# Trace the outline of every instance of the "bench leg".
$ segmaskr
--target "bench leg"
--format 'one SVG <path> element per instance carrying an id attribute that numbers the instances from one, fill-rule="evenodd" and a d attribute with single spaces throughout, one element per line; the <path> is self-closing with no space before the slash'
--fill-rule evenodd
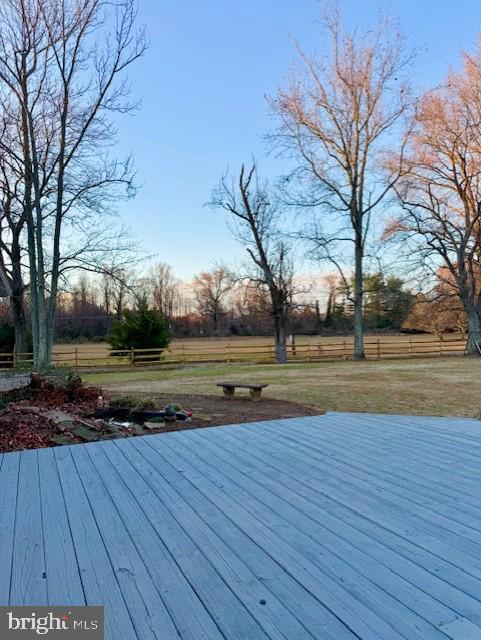
<path id="1" fill-rule="evenodd" d="M 261 397 L 262 389 L 250 389 L 250 396 L 253 401 L 257 401 L 261 399 Z"/>
<path id="2" fill-rule="evenodd" d="M 235 388 L 231 387 L 224 387 L 223 390 L 224 396 L 228 398 L 233 398 L 235 393 Z"/>

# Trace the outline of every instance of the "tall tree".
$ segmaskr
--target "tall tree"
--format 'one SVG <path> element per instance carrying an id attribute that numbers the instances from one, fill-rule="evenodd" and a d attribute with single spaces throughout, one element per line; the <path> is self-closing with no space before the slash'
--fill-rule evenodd
<path id="1" fill-rule="evenodd" d="M 122 194 L 130 195 L 132 187 L 131 161 L 120 162 L 109 155 L 116 131 L 109 116 L 114 112 L 125 112 L 134 108 L 127 100 L 127 84 L 121 78 L 126 68 L 142 54 L 145 46 L 143 36 L 135 33 L 136 8 L 134 0 L 111 3 L 99 0 L 5 0 L 0 6 L 0 98 L 2 108 L 9 113 L 18 114 L 16 142 L 6 144 L 2 139 L 0 145 L 9 156 L 20 159 L 23 176 L 23 206 L 27 230 L 32 328 L 35 366 L 42 368 L 50 362 L 59 281 L 65 261 L 64 244 L 68 231 L 70 238 L 82 237 L 78 249 L 69 246 L 69 252 L 78 262 L 86 243 L 94 253 L 98 240 L 97 217 L 110 214 L 114 204 Z"/>
<path id="2" fill-rule="evenodd" d="M 375 28 L 362 33 L 358 30 L 350 32 L 343 28 L 337 8 L 329 8 L 324 15 L 324 28 L 330 39 L 330 50 L 324 58 L 317 59 L 307 55 L 298 47 L 300 67 L 293 75 L 291 82 L 270 101 L 280 126 L 272 138 L 274 145 L 291 158 L 297 158 L 297 167 L 289 179 L 290 202 L 318 212 L 312 230 L 301 234 L 314 244 L 321 258 L 330 260 L 340 272 L 354 308 L 355 359 L 364 359 L 363 326 L 363 265 L 371 220 L 399 178 L 402 168 L 402 161 L 386 173 L 384 159 L 388 148 L 395 146 L 403 151 L 409 129 L 403 127 L 412 105 L 409 88 L 405 78 L 411 56 L 404 54 L 403 38 L 390 19 L 382 19 Z M 353 264 L 346 258 L 346 242 L 353 245 Z M 354 264 L 354 288 L 350 284 L 349 271 Z M 324 226 L 320 221 L 325 214 L 329 214 L 330 221 Z M 292 184 L 301 185 L 295 194 Z"/>
<path id="3" fill-rule="evenodd" d="M 226 175 L 222 178 L 212 197 L 211 206 L 225 210 L 237 224 L 233 228 L 239 240 L 246 248 L 255 269 L 250 275 L 249 279 L 267 287 L 270 295 L 275 334 L 276 361 L 281 364 L 287 361 L 286 341 L 289 313 L 293 299 L 293 265 L 289 255 L 289 248 L 280 236 L 278 226 L 280 211 L 275 198 L 269 191 L 266 183 L 262 184 L 258 177 L 256 164 L 254 162 L 249 170 L 242 165 L 237 182 Z"/>
<path id="4" fill-rule="evenodd" d="M 419 103 L 414 133 L 405 160 L 406 174 L 395 188 L 403 211 L 388 226 L 386 237 L 396 237 L 416 260 L 416 268 L 438 288 L 444 282 L 443 297 L 448 293 L 456 295 L 467 317 L 468 329 L 468 354 L 481 356 L 481 108 L 481 44 L 474 55 L 464 54 L 460 72 L 451 72 L 442 86 L 425 94 Z"/>

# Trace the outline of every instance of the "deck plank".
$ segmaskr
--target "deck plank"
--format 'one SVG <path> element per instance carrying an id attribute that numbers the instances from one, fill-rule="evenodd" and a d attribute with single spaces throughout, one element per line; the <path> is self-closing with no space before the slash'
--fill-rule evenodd
<path id="1" fill-rule="evenodd" d="M 75 606 L 81 606 L 86 604 L 81 578 L 76 556 L 59 478 L 57 471 L 53 448 L 38 450 L 40 490 L 42 507 L 47 593 L 49 605 L 56 606 L 70 605 Z"/>
<path id="2" fill-rule="evenodd" d="M 18 482 L 20 458 L 20 453 L 11 453 L 2 457 L 0 471 L 0 603 L 9 604 L 10 600 L 10 588 L 13 550 L 15 531 L 15 522 Z"/>
<path id="3" fill-rule="evenodd" d="M 40 498 L 37 450 L 30 450 L 21 453 L 18 481 L 18 490 L 14 539 L 10 596 L 10 605 L 27 605 L 31 603 L 38 605 L 47 605 L 46 570 L 45 566 L 41 503 Z"/>
<path id="4" fill-rule="evenodd" d="M 333 413 L 320 416 L 188 431 L 20 453 L 0 454 L 0 604 L 104 604 L 106 611 L 106 637 L 110 640 L 372 640 L 468 640 L 481 637 L 481 424 L 476 420 Z"/>
<path id="5" fill-rule="evenodd" d="M 449 458 L 451 463 L 442 474 L 440 470 L 436 474 L 436 482 L 434 486 L 430 468 L 426 464 L 430 459 L 426 453 L 422 457 L 422 464 L 418 463 L 420 451 L 413 451 L 412 443 L 409 448 L 409 456 L 406 458 L 406 448 L 396 447 L 396 456 L 392 456 L 393 444 L 393 438 L 390 439 L 391 456 L 387 453 L 383 443 L 359 433 L 359 430 L 347 430 L 345 420 L 338 422 L 334 418 L 323 426 L 322 440 L 313 444 L 324 453 L 330 450 L 334 459 L 336 453 L 343 453 L 336 459 L 342 463 L 353 463 L 360 468 L 366 470 L 371 469 L 365 463 L 364 454 L 372 455 L 372 445 L 381 455 L 377 455 L 376 466 L 371 470 L 376 474 L 393 482 L 401 480 L 404 486 L 415 488 L 421 494 L 431 495 L 435 494 L 437 501 L 441 500 L 457 505 L 459 501 L 459 494 L 466 486 L 458 487 L 458 477 L 448 470 L 453 462 L 453 457 Z M 481 515 L 481 496 L 463 491 L 463 509 L 469 508 L 476 518 Z M 355 449 L 343 447 L 343 437 L 347 437 L 351 446 L 355 442 Z M 326 437 L 332 428 L 332 436 L 328 442 Z"/>
<path id="6" fill-rule="evenodd" d="M 80 479 L 72 459 L 71 447 L 57 447 L 54 452 L 63 493 L 78 564 L 81 573 L 83 586 L 87 604 L 104 606 L 106 610 L 106 639 L 111 640 L 121 639 L 134 640 L 138 638 L 135 630 L 114 570 L 112 566 Z"/>

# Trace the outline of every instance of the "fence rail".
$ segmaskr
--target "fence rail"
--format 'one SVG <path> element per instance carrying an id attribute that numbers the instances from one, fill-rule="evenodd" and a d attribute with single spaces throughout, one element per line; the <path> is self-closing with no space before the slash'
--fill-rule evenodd
<path id="1" fill-rule="evenodd" d="M 174 344 L 167 349 L 146 349 L 112 350 L 105 349 L 105 353 L 99 353 L 99 349 L 88 345 L 62 349 L 55 348 L 52 359 L 53 366 L 67 366 L 80 369 L 89 368 L 160 366 L 204 363 L 234 363 L 238 362 L 267 363 L 275 362 L 275 350 L 273 342 L 259 343 L 221 342 L 217 344 L 207 343 L 203 345 L 200 341 L 194 344 Z M 461 355 L 465 352 L 466 341 L 455 338 L 425 339 L 414 338 L 367 338 L 365 342 L 366 359 L 375 359 L 408 358 L 434 356 Z M 353 340 L 343 339 L 328 341 L 314 340 L 287 345 L 288 362 L 315 362 L 324 360 L 353 359 Z M 33 354 L 0 353 L 0 369 L 11 368 L 21 364 L 26 365 L 33 364 Z"/>

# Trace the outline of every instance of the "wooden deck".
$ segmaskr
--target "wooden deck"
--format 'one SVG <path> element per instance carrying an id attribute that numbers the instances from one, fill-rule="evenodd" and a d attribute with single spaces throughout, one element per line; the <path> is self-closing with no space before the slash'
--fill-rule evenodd
<path id="1" fill-rule="evenodd" d="M 0 461 L 0 604 L 57 605 L 101 604 L 106 606 L 107 638 L 114 640 L 310 640 L 404 640 L 480 640 L 481 632 L 481 423 L 476 421 L 330 413 L 324 416 L 183 432 L 3 455 Z"/>

